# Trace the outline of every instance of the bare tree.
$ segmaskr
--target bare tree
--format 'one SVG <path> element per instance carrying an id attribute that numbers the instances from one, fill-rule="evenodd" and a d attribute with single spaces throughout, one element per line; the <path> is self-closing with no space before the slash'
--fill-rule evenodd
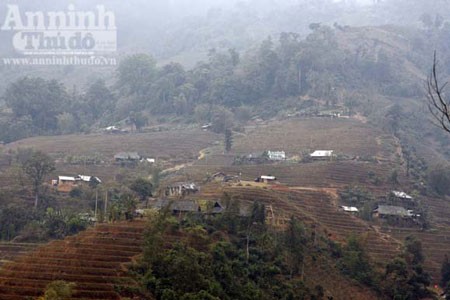
<path id="1" fill-rule="evenodd" d="M 450 101 L 445 99 L 444 95 L 444 91 L 447 83 L 440 85 L 437 71 L 438 63 L 436 55 L 436 51 L 434 54 L 433 67 L 430 75 L 427 80 L 427 91 L 428 107 L 434 119 L 434 124 L 443 129 L 450 134 Z"/>

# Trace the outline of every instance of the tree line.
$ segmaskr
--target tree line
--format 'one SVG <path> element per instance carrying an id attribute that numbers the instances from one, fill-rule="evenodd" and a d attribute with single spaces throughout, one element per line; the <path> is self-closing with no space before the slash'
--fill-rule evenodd
<path id="1" fill-rule="evenodd" d="M 211 49 L 206 61 L 198 63 L 193 69 L 186 70 L 181 64 L 173 63 L 158 67 L 155 59 L 146 54 L 137 54 L 126 57 L 121 61 L 110 83 L 98 79 L 81 91 L 78 87 L 68 88 L 57 81 L 31 77 L 22 78 L 9 85 L 3 96 L 8 109 L 0 120 L 7 129 L 0 137 L 5 143 L 28 136 L 88 132 L 92 129 L 122 121 L 139 129 L 145 126 L 150 118 L 160 119 L 164 116 L 171 116 L 175 119 L 180 118 L 188 122 L 212 123 L 214 131 L 223 132 L 237 122 L 244 122 L 257 113 L 262 117 L 270 117 L 287 108 L 303 109 L 316 105 L 332 106 L 337 104 L 346 105 L 351 112 L 370 101 L 365 92 L 368 85 L 389 95 L 414 94 L 418 89 L 395 72 L 395 59 L 383 51 L 376 55 L 364 55 L 358 52 L 353 53 L 342 48 L 339 44 L 335 28 L 312 24 L 312 32 L 305 40 L 295 33 L 282 33 L 276 41 L 269 37 L 243 54 L 233 49 L 222 51 Z"/>

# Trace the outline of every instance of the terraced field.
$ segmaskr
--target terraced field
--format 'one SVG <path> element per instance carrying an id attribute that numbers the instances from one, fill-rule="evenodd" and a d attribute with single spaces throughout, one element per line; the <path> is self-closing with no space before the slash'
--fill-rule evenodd
<path id="1" fill-rule="evenodd" d="M 124 264 L 131 262 L 134 257 L 142 252 L 143 233 L 146 222 L 135 221 L 110 225 L 99 225 L 76 236 L 59 241 L 54 241 L 18 258 L 14 261 L 5 264 L 0 270 L 0 299 L 11 300 L 27 299 L 42 295 L 47 284 L 55 280 L 64 280 L 68 282 L 74 282 L 76 285 L 73 299 L 118 299 L 122 296 L 128 296 L 126 290 L 136 287 L 136 283 L 126 275 Z"/>
<path id="2" fill-rule="evenodd" d="M 241 179 L 250 181 L 262 175 L 274 175 L 282 184 L 293 187 L 340 188 L 351 185 L 359 185 L 365 187 L 378 195 L 386 195 L 392 187 L 387 182 L 388 178 L 394 167 L 390 164 L 382 164 L 348 161 L 343 162 L 318 162 L 302 164 L 287 164 L 261 165 L 227 166 L 194 166 L 186 168 L 183 172 L 192 179 L 200 182 L 206 178 L 208 174 L 213 174 L 220 171 L 232 175 L 237 175 L 242 174 Z M 378 185 L 373 185 L 374 178 L 379 178 L 382 182 Z M 401 174 L 399 180 L 403 181 Z"/>
<path id="3" fill-rule="evenodd" d="M 38 137 L 21 140 L 6 146 L 5 150 L 21 148 L 33 148 L 44 152 L 58 158 L 70 156 L 98 156 L 107 161 L 111 161 L 116 153 L 123 151 L 129 152 L 135 151 L 142 155 L 159 159 L 196 159 L 200 150 L 212 145 L 218 138 L 217 134 L 194 129 L 192 130 L 174 130 L 161 132 L 145 133 L 137 133 L 121 135 L 98 134 L 82 135 L 71 135 L 47 137 Z"/>
<path id="4" fill-rule="evenodd" d="M 35 244 L 21 243 L 14 243 L 2 242 L 4 243 L 0 243 L 0 267 L 1 267 L 5 264 L 11 261 L 15 258 L 30 252 L 39 246 L 39 245 Z"/>
<path id="5" fill-rule="evenodd" d="M 377 262 L 381 264 L 385 263 L 387 259 L 392 258 L 400 252 L 400 242 L 386 234 L 381 233 L 361 220 L 338 209 L 336 199 L 333 199 L 333 195 L 326 191 L 298 190 L 267 190 L 258 188 L 240 187 L 233 187 L 224 189 L 235 199 L 244 202 L 258 200 L 273 207 L 278 222 L 282 222 L 287 220 L 292 215 L 296 216 L 304 222 L 315 226 L 321 229 L 323 233 L 330 238 L 338 241 L 342 241 L 353 235 L 358 235 L 364 238 L 366 248 L 370 256 Z"/>
<path id="6" fill-rule="evenodd" d="M 267 125 L 248 130 L 244 136 L 236 137 L 233 149 L 236 153 L 248 154 L 254 152 L 272 150 L 281 150 L 285 151 L 290 155 L 297 155 L 305 151 L 318 150 L 335 150 L 338 154 L 342 154 L 352 156 L 391 158 L 395 152 L 396 141 L 371 127 L 357 120 L 343 119 L 324 119 L 315 118 L 311 119 L 295 119 L 284 121 L 272 122 Z"/>
<path id="7" fill-rule="evenodd" d="M 435 283 L 439 283 L 441 265 L 445 258 L 445 256 L 450 256 L 450 221 L 449 217 L 450 207 L 450 203 L 448 199 L 436 198 L 426 198 L 424 202 L 429 209 L 429 212 L 431 216 L 432 230 L 424 231 L 412 228 L 383 228 L 384 232 L 400 240 L 404 240 L 409 235 L 417 237 L 422 243 L 422 245 L 426 259 L 425 265 L 427 269 L 432 275 Z"/>

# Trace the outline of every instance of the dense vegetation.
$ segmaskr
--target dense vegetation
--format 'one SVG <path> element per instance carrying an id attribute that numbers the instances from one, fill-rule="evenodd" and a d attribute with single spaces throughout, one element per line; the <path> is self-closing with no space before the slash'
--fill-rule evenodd
<path id="1" fill-rule="evenodd" d="M 186 219 L 180 223 L 165 213 L 155 216 L 146 235 L 146 249 L 141 262 L 132 269 L 141 278 L 144 292 L 149 292 L 160 299 L 323 299 L 323 288 L 318 286 L 315 290 L 308 289 L 301 280 L 307 247 L 312 246 L 313 242 L 302 224 L 294 218 L 290 222 L 285 233 L 280 235 L 265 224 L 264 206 L 257 203 L 253 206 L 251 216 L 239 217 L 239 208 L 231 202 L 228 212 L 221 216 L 211 216 L 206 219 L 194 216 Z M 167 248 L 167 239 L 175 239 L 171 246 Z"/>
<path id="2" fill-rule="evenodd" d="M 189 215 L 177 220 L 166 211 L 152 217 L 146 235 L 146 245 L 144 254 L 140 262 L 132 267 L 131 271 L 142 284 L 141 294 L 150 293 L 158 299 L 325 299 L 326 292 L 322 286 L 307 287 L 303 280 L 305 264 L 327 258 L 328 263 L 334 262 L 342 274 L 371 289 L 382 298 L 395 299 L 419 299 L 431 295 L 427 288 L 430 284 L 429 275 L 423 271 L 424 258 L 420 242 L 410 236 L 406 239 L 403 254 L 388 263 L 384 272 L 379 272 L 371 263 L 364 249 L 362 238 L 352 237 L 343 245 L 329 241 L 317 232 L 313 232 L 293 217 L 284 230 L 275 229 L 265 224 L 264 206 L 254 202 L 250 215 L 245 216 L 239 215 L 239 203 L 229 202 L 228 208 L 223 215 L 206 216 Z"/>

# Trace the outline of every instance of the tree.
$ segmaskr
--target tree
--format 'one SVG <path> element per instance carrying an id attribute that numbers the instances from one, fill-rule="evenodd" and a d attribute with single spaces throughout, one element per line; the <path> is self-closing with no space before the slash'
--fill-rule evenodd
<path id="1" fill-rule="evenodd" d="M 141 201 L 148 201 L 147 199 L 152 196 L 153 187 L 152 183 L 148 180 L 143 178 L 138 178 L 131 184 L 130 189 L 136 193 L 140 198 Z"/>
<path id="2" fill-rule="evenodd" d="M 434 190 L 437 193 L 442 196 L 449 195 L 450 195 L 450 170 L 449 170 L 444 166 L 440 166 L 431 170 L 428 176 L 428 180 L 430 185 Z"/>
<path id="3" fill-rule="evenodd" d="M 442 264 L 441 269 L 441 279 L 440 284 L 443 288 L 447 287 L 448 283 L 450 283 L 450 263 L 447 255 L 445 258 Z"/>
<path id="4" fill-rule="evenodd" d="M 359 282 L 370 286 L 374 284 L 373 270 L 368 257 L 364 248 L 362 242 L 358 237 L 354 236 L 350 236 L 344 249 L 342 258 L 340 262 L 340 266 L 342 273 L 358 281 Z"/>
<path id="5" fill-rule="evenodd" d="M 288 260 L 288 265 L 291 266 L 290 273 L 291 278 L 299 273 L 300 271 L 303 272 L 303 266 L 304 257 L 304 253 L 307 241 L 304 227 L 302 225 L 295 217 L 291 217 L 288 226 L 287 230 L 285 233 L 285 243 L 288 254 L 287 256 Z"/>
<path id="6" fill-rule="evenodd" d="M 57 129 L 57 116 L 61 113 L 68 96 L 63 86 L 55 80 L 49 81 L 39 78 L 31 78 L 25 77 L 9 85 L 4 95 L 7 104 L 12 110 L 15 118 L 30 117 L 33 125 L 38 131 L 51 132 Z"/>
<path id="7" fill-rule="evenodd" d="M 225 142 L 224 140 L 225 146 L 225 151 L 226 153 L 230 152 L 233 144 L 233 140 L 232 131 L 230 129 L 226 129 L 224 134 Z"/>
<path id="8" fill-rule="evenodd" d="M 39 195 L 41 186 L 46 176 L 51 172 L 55 170 L 55 164 L 52 158 L 46 154 L 40 151 L 35 151 L 22 165 L 23 170 L 28 177 L 32 180 L 33 190 L 35 194 L 35 201 L 34 205 L 37 209 L 39 199 Z"/>
<path id="9" fill-rule="evenodd" d="M 99 119 L 102 115 L 109 111 L 113 111 L 116 101 L 115 95 L 110 91 L 106 84 L 103 80 L 97 80 L 89 87 L 84 98 L 84 114 L 89 116 L 93 119 L 88 121 L 95 121 Z"/>
<path id="10" fill-rule="evenodd" d="M 73 294 L 73 289 L 75 288 L 75 284 L 73 283 L 68 283 L 64 281 L 58 280 L 59 281 L 54 281 L 47 285 L 44 296 L 38 298 L 38 300 L 63 300 L 71 298 Z"/>
<path id="11" fill-rule="evenodd" d="M 432 70 L 427 80 L 427 92 L 428 108 L 434 120 L 434 124 L 441 128 L 450 134 L 450 101 L 445 99 L 444 98 L 444 91 L 447 84 L 440 85 L 439 81 L 437 67 L 438 63 L 435 51 Z"/>
<path id="12" fill-rule="evenodd" d="M 150 56 L 143 54 L 135 54 L 124 59 L 120 64 L 118 70 L 119 76 L 118 81 L 118 85 L 124 95 L 136 95 L 141 96 L 145 95 L 149 88 L 156 74 L 156 63 L 154 59 Z"/>
<path id="13" fill-rule="evenodd" d="M 422 247 L 422 243 L 416 238 L 412 236 L 407 236 L 405 239 L 405 254 L 408 258 L 412 265 L 418 265 L 423 263 L 425 258 L 423 252 Z"/>
<path id="14" fill-rule="evenodd" d="M 130 113 L 129 120 L 135 127 L 138 132 L 145 126 L 148 124 L 148 117 L 141 112 L 133 112 L 133 111 Z"/>

